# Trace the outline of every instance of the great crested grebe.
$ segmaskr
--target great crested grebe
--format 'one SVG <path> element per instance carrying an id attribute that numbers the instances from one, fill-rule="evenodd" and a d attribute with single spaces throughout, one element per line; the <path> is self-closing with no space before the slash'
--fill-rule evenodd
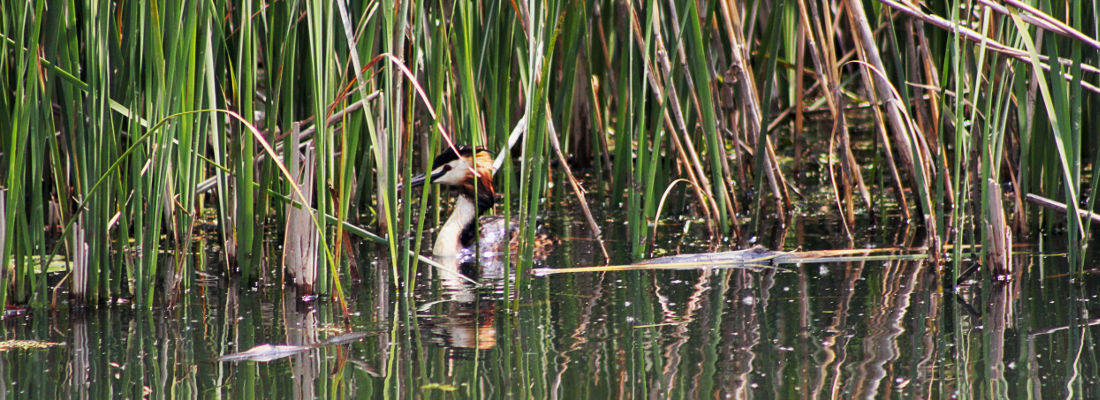
<path id="1" fill-rule="evenodd" d="M 453 212 L 437 233 L 432 253 L 438 257 L 455 257 L 464 261 L 478 254 L 483 258 L 507 254 L 514 250 L 516 236 L 509 233 L 515 230 L 505 225 L 504 217 L 492 215 L 480 216 L 493 207 L 496 195 L 492 185 L 493 161 L 490 151 L 462 146 L 455 149 L 447 148 L 433 160 L 431 172 L 414 177 L 409 186 L 421 186 L 427 181 L 453 188 L 458 193 Z M 535 242 L 536 248 L 547 245 L 547 239 L 541 237 Z"/>

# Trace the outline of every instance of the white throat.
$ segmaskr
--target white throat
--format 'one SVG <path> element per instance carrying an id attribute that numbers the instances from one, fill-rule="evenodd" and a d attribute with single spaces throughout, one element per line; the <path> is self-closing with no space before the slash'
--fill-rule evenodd
<path id="1" fill-rule="evenodd" d="M 463 195 L 459 195 L 455 204 L 455 208 L 451 215 L 440 229 L 436 238 L 433 249 L 433 254 L 442 257 L 450 257 L 457 256 L 462 247 L 460 241 L 461 233 L 466 226 L 474 221 L 478 214 L 477 205 L 467 196 Z"/>

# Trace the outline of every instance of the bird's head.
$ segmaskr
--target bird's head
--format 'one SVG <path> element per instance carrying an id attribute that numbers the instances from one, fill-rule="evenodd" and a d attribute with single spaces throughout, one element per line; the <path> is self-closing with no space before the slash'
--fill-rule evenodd
<path id="1" fill-rule="evenodd" d="M 479 207 L 488 200 L 490 207 L 495 193 L 492 182 L 493 172 L 493 161 L 491 153 L 486 149 L 461 146 L 456 149 L 448 148 L 434 158 L 430 172 L 413 177 L 410 186 L 419 186 L 427 182 L 453 187 L 463 194 L 478 200 Z"/>

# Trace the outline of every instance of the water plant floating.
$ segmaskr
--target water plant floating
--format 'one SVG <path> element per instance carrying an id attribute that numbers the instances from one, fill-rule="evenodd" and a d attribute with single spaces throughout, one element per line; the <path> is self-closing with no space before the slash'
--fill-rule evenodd
<path id="1" fill-rule="evenodd" d="M 568 273 L 606 272 L 640 270 L 681 270 L 704 269 L 747 269 L 752 270 L 775 269 L 786 272 L 790 271 L 777 265 L 785 264 L 866 261 L 911 260 L 929 258 L 926 249 L 918 252 L 896 248 L 834 250 L 795 252 L 771 251 L 761 246 L 757 246 L 749 249 L 710 253 L 684 254 L 661 257 L 627 265 L 616 265 L 566 268 L 539 268 L 532 270 L 532 274 L 539 276 Z M 874 253 L 895 253 L 900 254 L 886 254 L 870 255 Z"/>

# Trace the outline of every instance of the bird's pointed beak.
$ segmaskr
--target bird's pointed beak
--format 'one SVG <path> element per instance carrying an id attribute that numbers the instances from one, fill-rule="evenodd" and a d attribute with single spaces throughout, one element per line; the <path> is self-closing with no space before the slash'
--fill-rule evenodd
<path id="1" fill-rule="evenodd" d="M 413 177 L 409 183 L 408 187 L 418 187 L 424 185 L 428 180 L 433 181 L 446 173 L 447 171 L 439 169 L 435 171 L 429 176 L 425 174 L 419 174 Z"/>
<path id="2" fill-rule="evenodd" d="M 417 174 L 419 175 L 413 176 L 408 185 L 408 187 L 413 188 L 421 186 L 425 183 L 426 179 L 426 174 Z"/>

